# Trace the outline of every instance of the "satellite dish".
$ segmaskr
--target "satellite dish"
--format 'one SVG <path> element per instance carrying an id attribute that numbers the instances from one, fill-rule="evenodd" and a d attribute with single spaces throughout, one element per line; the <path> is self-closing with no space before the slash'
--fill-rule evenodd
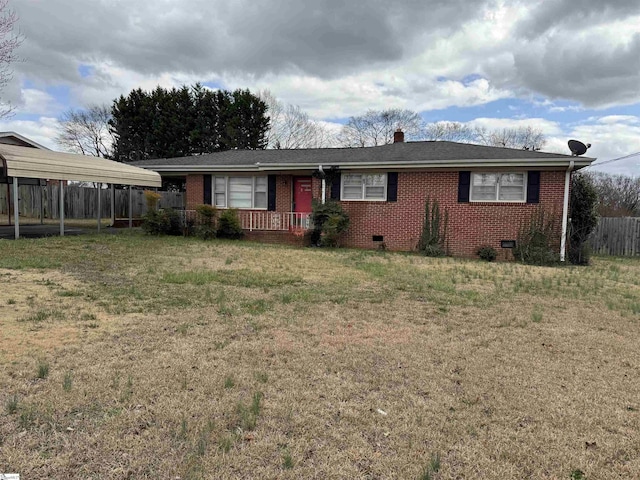
<path id="1" fill-rule="evenodd" d="M 569 148 L 574 156 L 578 156 L 582 155 L 586 153 L 587 149 L 591 147 L 591 144 L 585 144 L 577 140 L 569 140 L 568 143 Z"/>

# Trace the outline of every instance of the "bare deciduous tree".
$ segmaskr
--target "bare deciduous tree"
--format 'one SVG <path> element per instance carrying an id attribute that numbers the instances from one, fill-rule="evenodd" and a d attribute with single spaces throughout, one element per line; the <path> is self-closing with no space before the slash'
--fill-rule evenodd
<path id="1" fill-rule="evenodd" d="M 632 216 L 636 216 L 640 215 L 640 178 L 636 178 L 624 175 L 614 175 L 601 172 L 589 172 L 588 175 L 592 181 L 598 196 L 598 212 L 600 216 L 609 217 Z"/>
<path id="2" fill-rule="evenodd" d="M 330 134 L 322 124 L 309 118 L 308 114 L 298 106 L 280 102 L 270 91 L 266 90 L 259 94 L 260 98 L 267 104 L 268 108 L 267 112 L 270 118 L 270 124 L 267 134 L 267 148 L 284 149 L 317 148 L 326 148 L 332 143 Z"/>
<path id="3" fill-rule="evenodd" d="M 363 115 L 351 117 L 338 136 L 339 143 L 346 147 L 358 147 L 375 146 L 393 143 L 394 132 L 400 128 L 409 139 L 417 139 L 422 136 L 424 123 L 419 114 L 413 111 L 404 109 L 388 109 L 383 111 L 369 110 Z"/>
<path id="4" fill-rule="evenodd" d="M 424 134 L 425 140 L 440 140 L 445 141 L 460 142 L 464 143 L 473 142 L 475 138 L 474 130 L 470 127 L 460 122 L 455 122 L 443 121 L 427 124 L 425 127 L 425 132 Z"/>
<path id="5" fill-rule="evenodd" d="M 8 8 L 8 0 L 0 0 L 0 90 L 2 90 L 13 77 L 13 72 L 11 65 L 18 60 L 16 50 L 22 42 L 23 36 L 14 32 L 14 28 L 18 18 L 15 12 Z M 13 112 L 13 108 L 8 102 L 0 101 L 0 119 L 8 116 Z"/>
<path id="6" fill-rule="evenodd" d="M 111 158 L 114 138 L 109 127 L 109 121 L 111 117 L 111 112 L 109 107 L 105 105 L 93 105 L 83 110 L 70 110 L 64 113 L 59 120 L 59 130 L 56 139 L 57 143 L 64 149 L 71 152 L 106 158 Z"/>
<path id="7" fill-rule="evenodd" d="M 468 143 L 475 143 L 490 146 L 532 150 L 539 150 L 546 144 L 546 139 L 542 131 L 531 126 L 490 130 L 484 127 L 472 127 L 463 123 L 457 122 L 444 122 L 429 123 L 425 127 L 425 138 L 428 140 L 441 140 Z"/>
<path id="8" fill-rule="evenodd" d="M 478 127 L 474 129 L 474 134 L 478 143 L 491 146 L 531 150 L 539 150 L 546 144 L 546 139 L 542 131 L 531 126 L 526 126 L 515 128 L 506 128 L 494 130 L 487 130 L 486 128 Z"/>

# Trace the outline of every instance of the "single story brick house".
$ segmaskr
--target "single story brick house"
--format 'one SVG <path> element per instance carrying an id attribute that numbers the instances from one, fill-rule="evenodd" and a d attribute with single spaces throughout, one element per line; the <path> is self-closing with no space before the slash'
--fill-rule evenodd
<path id="1" fill-rule="evenodd" d="M 210 204 L 222 208 L 237 208 L 244 228 L 250 238 L 276 242 L 294 243 L 301 230 L 308 228 L 312 199 L 332 198 L 339 201 L 350 216 L 350 226 L 341 243 L 345 246 L 371 249 L 383 246 L 389 250 L 410 251 L 416 248 L 423 223 L 426 198 L 438 200 L 441 209 L 448 211 L 447 250 L 454 256 L 473 256 L 478 246 L 489 245 L 500 251 L 504 241 L 515 240 L 520 228 L 540 206 L 555 216 L 566 232 L 570 173 L 591 164 L 594 158 L 440 141 L 404 142 L 403 132 L 396 132 L 394 144 L 374 147 L 279 150 L 235 150 L 197 156 L 139 161 L 134 165 L 157 171 L 162 177 L 186 179 L 186 210 L 194 209 L 197 204 Z M 559 234 L 558 246 L 564 253 L 565 234 Z M 331 181 L 321 179 L 321 172 L 330 172 Z"/>

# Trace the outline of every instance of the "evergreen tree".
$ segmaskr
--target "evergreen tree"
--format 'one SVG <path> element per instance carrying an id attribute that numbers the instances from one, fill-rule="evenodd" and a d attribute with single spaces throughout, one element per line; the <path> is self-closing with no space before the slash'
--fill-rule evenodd
<path id="1" fill-rule="evenodd" d="M 598 197 L 597 192 L 590 177 L 579 173 L 572 175 L 570 205 L 570 211 L 571 221 L 569 239 L 569 260 L 572 264 L 583 265 L 588 265 L 590 262 L 590 252 L 588 242 L 589 236 L 598 224 L 598 218 L 597 209 Z"/>
<path id="2" fill-rule="evenodd" d="M 223 91 L 211 91 L 198 84 L 169 90 L 159 87 L 149 93 L 140 89 L 134 90 L 126 97 L 122 96 L 114 101 L 110 126 L 115 139 L 114 158 L 120 161 L 131 161 L 153 158 L 163 158 L 196 155 L 231 149 L 260 149 L 266 146 L 265 136 L 269 123 L 266 104 L 249 90 Z"/>

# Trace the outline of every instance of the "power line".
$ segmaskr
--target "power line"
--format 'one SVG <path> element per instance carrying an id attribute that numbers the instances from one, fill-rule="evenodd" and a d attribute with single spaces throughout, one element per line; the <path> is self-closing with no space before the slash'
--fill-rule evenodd
<path id="1" fill-rule="evenodd" d="M 613 159 L 590 165 L 590 167 L 600 166 L 612 163 L 618 161 L 633 157 L 639 155 L 640 155 L 640 152 L 636 152 L 631 154 Z"/>

